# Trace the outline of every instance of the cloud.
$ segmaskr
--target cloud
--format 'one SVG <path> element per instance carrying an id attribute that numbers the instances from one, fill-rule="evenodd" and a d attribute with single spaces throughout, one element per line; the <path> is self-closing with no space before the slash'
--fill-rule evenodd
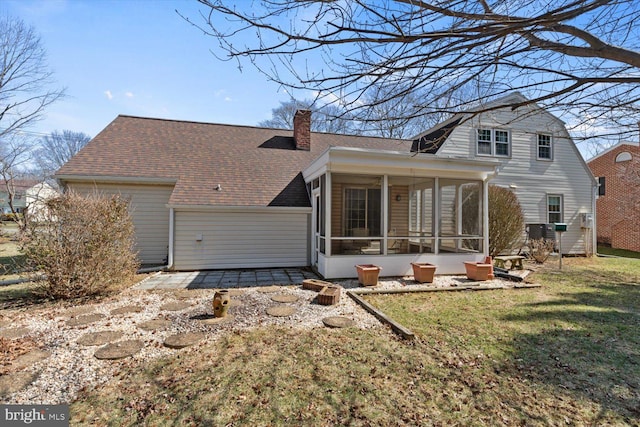
<path id="1" fill-rule="evenodd" d="M 134 96 L 135 95 L 131 92 L 127 91 L 126 93 L 125 91 L 125 96 L 128 98 L 133 98 Z"/>
<path id="2" fill-rule="evenodd" d="M 231 97 L 227 96 L 224 98 L 224 101 L 228 102 L 232 101 Z"/>
<path id="3" fill-rule="evenodd" d="M 104 93 L 108 100 L 112 100 L 113 98 L 113 96 L 110 90 L 106 90 Z"/>

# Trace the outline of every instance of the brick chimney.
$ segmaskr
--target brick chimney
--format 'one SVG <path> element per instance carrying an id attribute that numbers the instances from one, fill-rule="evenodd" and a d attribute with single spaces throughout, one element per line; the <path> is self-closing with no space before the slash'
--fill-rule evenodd
<path id="1" fill-rule="evenodd" d="M 294 116 L 293 123 L 293 132 L 296 148 L 299 150 L 303 150 L 310 151 L 310 142 L 311 110 L 297 110 Z"/>

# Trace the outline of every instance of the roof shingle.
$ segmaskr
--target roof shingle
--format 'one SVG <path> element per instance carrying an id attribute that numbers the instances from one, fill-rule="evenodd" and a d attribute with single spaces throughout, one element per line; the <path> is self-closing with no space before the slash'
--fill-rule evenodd
<path id="1" fill-rule="evenodd" d="M 275 129 L 147 118 L 120 115 L 57 172 L 62 179 L 130 178 L 131 182 L 147 179 L 175 180 L 176 184 L 170 200 L 170 204 L 183 205 L 245 206 L 310 206 L 301 172 L 315 159 L 328 148 L 338 146 L 400 151 L 410 151 L 412 141 L 319 133 L 311 133 L 311 151 L 295 150 L 292 131 Z M 221 190 L 215 190 L 219 183 Z"/>

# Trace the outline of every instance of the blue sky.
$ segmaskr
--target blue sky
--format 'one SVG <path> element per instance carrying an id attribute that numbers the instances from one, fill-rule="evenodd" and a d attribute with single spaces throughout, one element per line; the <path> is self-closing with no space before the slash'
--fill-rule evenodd
<path id="1" fill-rule="evenodd" d="M 248 64 L 240 73 L 235 62 L 221 62 L 209 50 L 216 47 L 216 41 L 182 19 L 175 10 L 197 21 L 201 7 L 196 1 L 176 0 L 129 0 L 59 1 L 1 0 L 0 13 L 18 17 L 37 31 L 48 54 L 48 62 L 60 87 L 66 87 L 67 98 L 50 107 L 44 120 L 30 130 L 45 134 L 57 130 L 73 130 L 94 136 L 120 114 L 222 123 L 253 125 L 271 117 L 271 110 L 290 97 Z"/>

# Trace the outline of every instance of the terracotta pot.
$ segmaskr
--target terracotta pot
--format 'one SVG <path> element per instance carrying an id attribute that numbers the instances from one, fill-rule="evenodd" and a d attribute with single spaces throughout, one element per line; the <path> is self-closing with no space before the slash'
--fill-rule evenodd
<path id="1" fill-rule="evenodd" d="M 412 262 L 411 264 L 413 269 L 414 278 L 416 282 L 423 283 L 433 283 L 434 274 L 436 269 L 435 265 L 427 263 L 416 263 Z"/>
<path id="2" fill-rule="evenodd" d="M 364 286 L 376 286 L 378 282 L 378 278 L 381 268 L 372 264 L 364 264 L 360 265 L 355 266 L 357 270 L 358 278 L 359 283 Z"/>
<path id="3" fill-rule="evenodd" d="M 494 277 L 493 272 L 493 268 L 492 264 L 487 264 L 479 262 L 464 262 L 467 277 L 471 280 L 478 281 L 483 281 L 495 278 Z"/>
<path id="4" fill-rule="evenodd" d="M 231 298 L 230 294 L 228 290 L 220 290 L 215 292 L 213 300 L 213 305 L 214 317 L 218 318 L 225 317 L 228 311 L 230 304 Z"/>

